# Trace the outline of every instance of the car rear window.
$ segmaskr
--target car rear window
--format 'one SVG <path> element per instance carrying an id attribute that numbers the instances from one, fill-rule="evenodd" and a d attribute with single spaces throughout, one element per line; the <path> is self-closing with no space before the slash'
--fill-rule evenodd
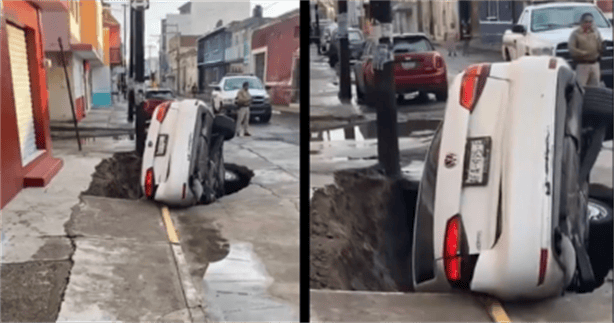
<path id="1" fill-rule="evenodd" d="M 146 94 L 146 98 L 149 99 L 155 98 L 172 99 L 174 98 L 172 92 L 170 91 L 148 91 Z"/>
<path id="2" fill-rule="evenodd" d="M 394 43 L 393 50 L 394 54 L 401 54 L 417 52 L 425 52 L 434 50 L 427 38 L 421 37 L 406 37 L 404 38 L 395 38 Z"/>
<path id="3" fill-rule="evenodd" d="M 224 84 L 224 91 L 229 91 L 238 90 L 242 88 L 244 82 L 248 82 L 249 84 L 249 88 L 252 89 L 263 89 L 263 87 L 261 83 L 258 79 L 252 78 L 230 78 L 232 79 L 227 79 Z"/>

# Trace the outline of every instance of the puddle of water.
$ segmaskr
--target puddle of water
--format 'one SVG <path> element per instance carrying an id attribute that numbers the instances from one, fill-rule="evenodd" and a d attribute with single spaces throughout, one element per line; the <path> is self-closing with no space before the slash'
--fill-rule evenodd
<path id="1" fill-rule="evenodd" d="M 339 128 L 320 131 L 311 133 L 311 141 L 316 142 L 321 142 L 342 141 L 349 140 L 357 142 L 365 141 L 367 139 L 373 139 L 377 138 L 377 126 L 376 121 L 370 121 L 359 125 L 355 125 Z M 426 136 L 431 135 L 440 124 L 440 120 L 409 120 L 405 122 L 398 123 L 398 137 L 421 136 Z"/>
<path id="2" fill-rule="evenodd" d="M 253 251 L 253 246 L 248 243 L 231 243 L 230 252 L 222 261 L 211 263 L 208 267 L 203 279 L 204 297 L 208 305 L 208 312 L 215 321 L 298 321 L 298 314 L 288 305 L 274 300 L 267 292 L 267 288 L 273 283 L 273 279 L 267 274 L 265 267 Z"/>

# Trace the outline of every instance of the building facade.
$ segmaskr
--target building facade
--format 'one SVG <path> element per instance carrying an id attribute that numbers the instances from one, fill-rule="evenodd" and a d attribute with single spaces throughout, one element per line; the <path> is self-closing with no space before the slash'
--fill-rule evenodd
<path id="1" fill-rule="evenodd" d="M 229 45 L 232 34 L 227 31 L 225 26 L 222 26 L 203 36 L 198 39 L 198 58 L 199 88 L 202 90 L 207 90 L 210 84 L 219 82 L 223 76 L 227 73 L 226 68 L 225 57 L 226 49 Z"/>
<path id="2" fill-rule="evenodd" d="M 0 63 L 2 94 L 0 134 L 2 138 L 2 148 L 0 152 L 0 173 L 1 181 L 0 208 L 4 208 L 24 187 L 45 186 L 59 171 L 63 164 L 61 160 L 53 157 L 49 125 L 50 121 L 49 112 L 48 84 L 45 66 L 45 43 L 41 26 L 42 14 L 50 12 L 67 13 L 69 9 L 67 1 L 1 1 L 0 6 Z"/>
<path id="3" fill-rule="evenodd" d="M 297 9 L 281 16 L 269 23 L 255 30 L 252 34 L 252 40 L 250 70 L 263 81 L 266 86 L 270 88 L 271 100 L 273 104 L 290 104 L 297 95 L 298 85 L 294 77 L 298 71 L 299 52 L 300 42 L 300 23 L 299 10 Z"/>
<path id="4" fill-rule="evenodd" d="M 197 36 L 183 36 L 172 38 L 169 43 L 169 56 L 168 54 L 169 63 L 172 75 L 168 78 L 169 82 L 168 85 L 178 94 L 185 94 L 190 92 L 192 85 L 196 85 L 197 79 L 197 72 L 196 63 L 197 51 L 196 46 L 197 40 Z"/>

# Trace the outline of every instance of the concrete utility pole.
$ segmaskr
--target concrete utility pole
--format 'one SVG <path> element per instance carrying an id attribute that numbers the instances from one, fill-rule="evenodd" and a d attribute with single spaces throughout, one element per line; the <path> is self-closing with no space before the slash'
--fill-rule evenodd
<path id="1" fill-rule="evenodd" d="M 349 52 L 348 29 L 347 0 L 338 1 L 338 22 L 339 42 L 340 46 L 339 50 L 340 78 L 339 98 L 342 102 L 351 100 L 351 83 L 349 63 Z"/>
<path id="2" fill-rule="evenodd" d="M 320 40 L 321 38 L 320 28 L 319 17 L 319 7 L 317 2 L 316 0 L 315 7 L 315 13 L 316 29 L 316 33 L 317 39 L 316 43 L 318 50 L 318 54 L 322 56 Z"/>
<path id="3" fill-rule="evenodd" d="M 123 25 L 124 31 L 124 39 L 123 44 L 124 42 L 123 54 L 124 60 L 127 60 L 127 28 L 128 30 L 127 21 L 127 14 L 126 7 L 127 9 L 127 4 L 122 4 L 124 12 L 124 21 Z M 126 67 L 125 63 L 124 66 L 125 67 Z"/>
<path id="4" fill-rule="evenodd" d="M 390 0 L 371 1 L 372 17 L 379 21 L 381 33 L 379 40 L 379 44 L 374 56 L 374 66 L 375 86 L 374 93 L 370 93 L 378 100 L 371 100 L 369 101 L 376 104 L 377 118 L 378 154 L 379 163 L 384 169 L 386 175 L 392 177 L 400 176 L 399 151 L 397 127 L 396 95 L 394 77 L 394 57 L 392 51 L 392 13 Z"/>

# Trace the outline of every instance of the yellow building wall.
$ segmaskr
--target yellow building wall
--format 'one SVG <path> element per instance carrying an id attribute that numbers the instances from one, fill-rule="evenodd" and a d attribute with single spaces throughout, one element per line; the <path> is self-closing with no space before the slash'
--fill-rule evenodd
<path id="1" fill-rule="evenodd" d="M 71 40 L 72 40 L 76 43 L 80 43 L 81 41 L 81 27 L 79 23 L 80 19 L 80 10 L 76 13 L 71 10 L 70 9 L 70 3 L 69 5 L 69 31 L 71 36 Z M 75 5 L 80 6 L 81 1 L 77 1 Z"/>
<path id="2" fill-rule="evenodd" d="M 103 52 L 104 58 L 104 64 L 107 66 L 111 65 L 110 64 L 110 32 L 109 28 L 104 28 L 104 54 Z"/>
<path id="3" fill-rule="evenodd" d="M 103 49 L 102 12 L 102 7 L 99 1 L 83 0 L 80 1 L 81 11 L 80 23 L 81 27 L 81 43 L 91 44 L 96 49 Z"/>

